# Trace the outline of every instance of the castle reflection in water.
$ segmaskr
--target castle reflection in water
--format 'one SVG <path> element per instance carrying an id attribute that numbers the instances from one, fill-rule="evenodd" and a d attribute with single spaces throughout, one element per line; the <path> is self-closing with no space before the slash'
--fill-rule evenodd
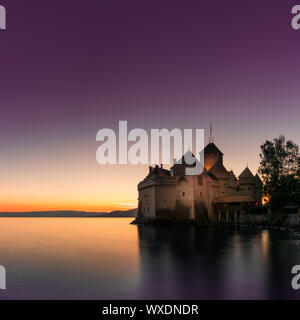
<path id="1" fill-rule="evenodd" d="M 297 244 L 286 235 L 265 230 L 255 230 L 250 229 L 238 230 L 234 228 L 229 229 L 191 225 L 160 226 L 140 225 L 138 229 L 142 292 L 145 298 L 172 299 L 298 299 L 300 295 L 291 288 L 291 267 L 297 262 L 294 254 Z"/>

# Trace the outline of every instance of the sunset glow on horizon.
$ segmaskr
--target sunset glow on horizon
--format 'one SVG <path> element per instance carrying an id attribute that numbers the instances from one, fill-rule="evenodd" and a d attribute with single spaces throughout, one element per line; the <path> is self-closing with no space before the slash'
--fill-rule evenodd
<path id="1" fill-rule="evenodd" d="M 230 5 L 217 9 L 213 2 L 183 1 L 144 2 L 138 1 L 90 1 L 83 11 L 81 1 L 47 1 L 29 0 L 25 3 L 11 2 L 6 4 L 6 10 L 10 12 L 8 29 L 0 33 L 0 70 L 5 76 L 0 78 L 1 117 L 0 124 L 0 211 L 4 212 L 65 210 L 96 211 L 128 210 L 137 207 L 137 185 L 148 173 L 148 165 L 99 165 L 96 161 L 96 151 L 99 146 L 95 136 L 99 129 L 111 128 L 117 132 L 118 120 L 128 120 L 128 129 L 141 128 L 148 132 L 152 129 L 175 128 L 205 129 L 205 142 L 208 142 L 209 125 L 212 121 L 215 143 L 224 154 L 224 165 L 238 176 L 247 165 L 255 175 L 259 165 L 260 145 L 267 139 L 272 139 L 282 134 L 300 145 L 299 121 L 300 117 L 299 100 L 300 85 L 298 70 L 299 62 L 300 34 L 291 29 L 289 0 L 276 3 L 270 0 L 255 4 L 232 0 Z"/>

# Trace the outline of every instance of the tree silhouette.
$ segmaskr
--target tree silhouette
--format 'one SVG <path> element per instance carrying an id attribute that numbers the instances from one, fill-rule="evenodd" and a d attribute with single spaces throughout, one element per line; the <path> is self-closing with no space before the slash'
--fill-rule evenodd
<path id="1" fill-rule="evenodd" d="M 271 141 L 267 140 L 261 147 L 260 162 L 259 173 L 260 173 L 264 184 L 263 187 L 263 194 L 269 198 L 269 201 L 272 212 L 280 212 L 288 203 L 295 202 L 299 202 L 300 198 L 300 185 L 299 181 L 300 171 L 300 163 L 299 146 L 295 143 L 289 140 L 286 140 L 284 136 L 280 134 L 279 138 L 276 138 Z"/>

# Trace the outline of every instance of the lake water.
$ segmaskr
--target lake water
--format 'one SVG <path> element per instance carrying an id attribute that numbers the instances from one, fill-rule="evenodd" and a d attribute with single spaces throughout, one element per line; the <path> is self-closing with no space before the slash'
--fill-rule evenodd
<path id="1" fill-rule="evenodd" d="M 266 230 L 227 230 L 214 228 L 190 226 L 158 227 L 129 225 L 133 218 L 0 218 L 0 264 L 6 267 L 7 275 L 7 290 L 0 290 L 0 299 L 277 299 L 300 299 L 300 290 L 296 291 L 291 288 L 291 269 L 293 265 L 300 264 L 300 244 L 295 235 L 282 232 L 270 232 Z"/>

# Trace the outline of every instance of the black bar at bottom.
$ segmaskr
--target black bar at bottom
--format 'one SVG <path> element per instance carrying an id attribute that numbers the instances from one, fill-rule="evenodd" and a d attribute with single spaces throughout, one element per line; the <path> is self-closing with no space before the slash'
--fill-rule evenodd
<path id="1" fill-rule="evenodd" d="M 17 317 L 20 319 L 43 319 L 44 317 L 56 319 L 85 319 L 89 320 L 100 319 L 167 319 L 175 316 L 178 319 L 198 319 L 206 317 L 222 317 L 227 316 L 233 319 L 240 319 L 245 316 L 255 318 L 265 316 L 287 317 L 288 315 L 297 314 L 300 306 L 300 301 L 189 301 L 177 300 L 167 301 L 163 300 L 135 301 L 118 301 L 68 301 L 42 300 L 40 301 L 0 301 L 0 310 L 1 314 L 11 317 Z"/>

